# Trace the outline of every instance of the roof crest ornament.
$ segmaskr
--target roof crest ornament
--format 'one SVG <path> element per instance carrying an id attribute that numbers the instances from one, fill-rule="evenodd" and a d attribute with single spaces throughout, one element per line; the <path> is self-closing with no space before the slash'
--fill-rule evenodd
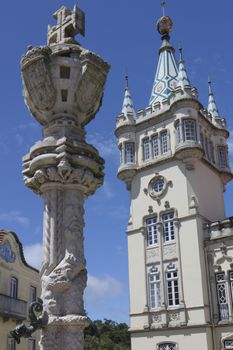
<path id="1" fill-rule="evenodd" d="M 74 44 L 78 44 L 74 37 L 78 34 L 85 35 L 85 14 L 80 8 L 75 5 L 73 10 L 68 9 L 67 7 L 63 6 L 53 14 L 54 19 L 57 20 L 57 24 L 53 26 L 49 25 L 48 28 L 48 45 L 58 44 L 63 43 Z"/>

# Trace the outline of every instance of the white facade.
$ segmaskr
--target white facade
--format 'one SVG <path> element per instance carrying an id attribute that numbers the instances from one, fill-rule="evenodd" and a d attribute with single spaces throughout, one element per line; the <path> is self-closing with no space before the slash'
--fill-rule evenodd
<path id="1" fill-rule="evenodd" d="M 122 112 L 117 119 L 116 134 L 121 154 L 121 162 L 117 177 L 125 182 L 131 197 L 130 217 L 127 230 L 128 240 L 131 332 L 132 342 L 132 350 L 178 350 L 197 349 L 206 350 L 233 349 L 233 313 L 232 306 L 233 284 L 233 220 L 225 218 L 223 193 L 226 185 L 233 177 L 228 164 L 227 143 L 228 133 L 224 119 L 219 116 L 211 87 L 209 87 L 209 106 L 207 111 L 199 102 L 196 89 L 191 87 L 185 69 L 181 53 L 179 66 L 176 66 L 173 49 L 169 42 L 169 32 L 172 26 L 171 21 L 168 17 L 163 17 L 158 23 L 158 30 L 162 35 L 163 43 L 160 49 L 160 57 L 149 105 L 146 110 L 135 113 L 127 84 Z"/>

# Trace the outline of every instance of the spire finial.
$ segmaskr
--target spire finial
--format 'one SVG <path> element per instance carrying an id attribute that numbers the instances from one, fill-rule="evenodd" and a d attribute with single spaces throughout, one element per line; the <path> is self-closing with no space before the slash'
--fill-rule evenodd
<path id="1" fill-rule="evenodd" d="M 162 0 L 161 2 L 162 12 L 164 18 L 165 15 L 165 11 L 166 1 Z"/>
<path id="2" fill-rule="evenodd" d="M 183 49 L 180 43 L 179 48 L 179 57 L 180 61 L 183 61 Z"/>
<path id="3" fill-rule="evenodd" d="M 212 82 L 210 76 L 208 76 L 208 81 L 209 91 L 209 95 L 213 94 L 212 87 Z"/>
<path id="4" fill-rule="evenodd" d="M 126 85 L 126 89 L 128 89 L 129 85 L 129 79 L 127 71 L 126 72 L 125 77 Z"/>

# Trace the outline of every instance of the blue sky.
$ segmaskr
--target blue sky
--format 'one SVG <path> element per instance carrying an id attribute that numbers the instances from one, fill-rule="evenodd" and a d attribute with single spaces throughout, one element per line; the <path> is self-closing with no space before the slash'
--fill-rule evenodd
<path id="1" fill-rule="evenodd" d="M 124 73 L 128 71 L 131 91 L 136 109 L 140 109 L 147 106 L 150 95 L 158 58 L 157 52 L 161 42 L 159 34 L 155 31 L 155 23 L 161 12 L 159 0 L 79 0 L 78 5 L 86 12 L 86 38 L 78 38 L 83 46 L 97 53 L 107 60 L 112 66 L 108 79 L 102 109 L 88 127 L 88 140 L 96 146 L 106 161 L 105 184 L 94 196 L 89 198 L 86 204 L 85 249 L 89 274 L 89 284 L 86 294 L 86 308 L 91 318 L 111 318 L 117 321 L 128 321 L 129 307 L 127 265 L 127 241 L 124 233 L 128 219 L 129 197 L 124 185 L 116 179 L 119 158 L 114 135 L 115 119 L 121 108 L 124 90 Z M 41 138 L 41 127 L 30 115 L 23 101 L 20 71 L 20 57 L 26 50 L 27 45 L 41 45 L 46 44 L 47 23 L 53 24 L 52 14 L 63 4 L 72 9 L 74 1 L 22 0 L 20 1 L 4 1 L 1 5 L 1 53 L 0 58 L 1 86 L 0 103 L 1 107 L 0 150 L 1 163 L 0 184 L 0 227 L 15 231 L 25 246 L 25 255 L 30 263 L 37 265 L 40 257 L 42 234 L 42 200 L 25 187 L 23 183 L 21 160 L 35 142 Z M 221 115 L 227 118 L 229 129 L 233 131 L 232 106 L 233 77 L 232 62 L 232 22 L 233 2 L 229 0 L 216 1 L 210 0 L 189 1 L 185 0 L 167 0 L 167 12 L 174 20 L 174 29 L 171 35 L 171 43 L 177 48 L 181 42 L 188 73 L 193 86 L 197 87 L 201 102 L 207 107 L 207 78 L 211 76 L 216 99 Z M 226 196 L 226 216 L 233 215 L 232 195 L 233 185 L 229 184 Z M 231 158 L 233 159 L 233 142 L 231 138 L 229 142 Z"/>

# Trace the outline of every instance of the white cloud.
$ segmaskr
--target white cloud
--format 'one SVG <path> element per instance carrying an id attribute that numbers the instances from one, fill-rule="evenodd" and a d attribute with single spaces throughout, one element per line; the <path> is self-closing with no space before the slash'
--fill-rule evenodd
<path id="1" fill-rule="evenodd" d="M 40 268 L 42 261 L 42 256 L 43 248 L 42 244 L 38 243 L 35 244 L 24 246 L 24 255 L 26 260 L 28 264 L 38 269 L 40 269 Z"/>
<path id="2" fill-rule="evenodd" d="M 99 133 L 94 133 L 89 135 L 88 136 L 88 142 L 94 146 L 95 147 L 96 147 L 102 157 L 119 157 L 119 152 L 118 152 L 116 140 L 115 141 L 114 136 L 110 136 L 106 137 L 103 135 Z"/>
<path id="3" fill-rule="evenodd" d="M 120 281 L 115 278 L 111 276 L 107 275 L 103 277 L 96 277 L 89 274 L 88 276 L 88 280 L 86 293 L 86 297 L 88 301 L 92 302 L 106 298 L 114 298 L 118 296 L 122 293 L 123 289 L 123 285 Z"/>
<path id="4" fill-rule="evenodd" d="M 104 193 L 107 198 L 111 198 L 115 197 L 115 194 L 112 189 L 109 182 L 105 180 L 102 189 Z"/>
<path id="5" fill-rule="evenodd" d="M 25 227 L 27 227 L 29 224 L 29 219 L 23 215 L 20 211 L 14 210 L 6 213 L 0 213 L 0 221 L 6 222 L 9 223 L 13 223 L 13 222 L 21 225 Z"/>

